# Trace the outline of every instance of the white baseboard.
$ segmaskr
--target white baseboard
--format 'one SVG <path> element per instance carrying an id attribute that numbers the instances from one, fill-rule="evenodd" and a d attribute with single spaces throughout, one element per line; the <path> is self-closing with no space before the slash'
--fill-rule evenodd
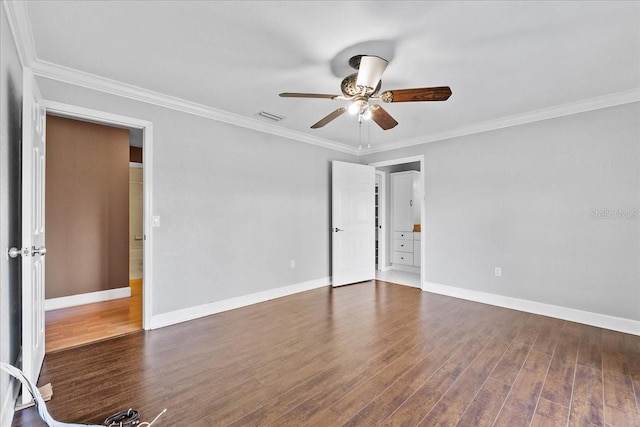
<path id="1" fill-rule="evenodd" d="M 87 304 L 105 301 L 122 298 L 126 298 L 131 296 L 131 290 L 129 286 L 125 287 L 75 295 L 65 297 L 53 298 L 45 300 L 45 311 L 53 310 Z"/>
<path id="2" fill-rule="evenodd" d="M 379 266 L 378 271 L 383 272 L 392 270 L 392 267 L 390 266 L 382 266 L 384 267 L 380 267 Z"/>
<path id="3" fill-rule="evenodd" d="M 2 406 L 0 410 L 1 415 L 0 424 L 1 427 L 10 427 L 12 423 L 15 411 L 14 409 L 15 403 L 18 397 L 19 387 L 19 382 L 15 380 L 10 380 L 8 384 L 7 390 L 3 390 L 2 396 L 4 396 L 2 403 Z"/>
<path id="4" fill-rule="evenodd" d="M 151 329 L 155 329 L 203 317 L 222 312 L 239 308 L 258 303 L 330 285 L 332 279 L 329 277 L 314 280 L 251 294 L 188 308 L 160 314 L 151 316 Z"/>
<path id="5" fill-rule="evenodd" d="M 565 307 L 516 298 L 461 288 L 429 282 L 425 282 L 422 290 L 434 293 L 487 304 L 561 319 L 603 328 L 640 336 L 640 321 L 622 318 Z"/>
<path id="6" fill-rule="evenodd" d="M 7 389 L 3 391 L 2 396 L 4 396 L 0 410 L 0 427 L 11 427 L 11 426 L 15 412 L 15 406 L 19 396 L 21 383 L 16 379 L 2 371 L 2 375 L 7 375 L 9 378 Z M 21 351 L 14 365 L 15 366 L 20 366 L 21 362 Z"/>

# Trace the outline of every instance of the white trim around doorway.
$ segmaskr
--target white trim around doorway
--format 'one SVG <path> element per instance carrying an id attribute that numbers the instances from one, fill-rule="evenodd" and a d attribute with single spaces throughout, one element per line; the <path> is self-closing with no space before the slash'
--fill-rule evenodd
<path id="1" fill-rule="evenodd" d="M 143 226 L 144 234 L 143 255 L 144 259 L 143 272 L 143 292 L 142 323 L 143 329 L 147 330 L 151 329 L 152 311 L 152 264 L 152 254 L 153 236 L 151 222 L 153 207 L 152 201 L 153 141 L 153 122 L 115 114 L 48 100 L 43 100 L 42 105 L 46 108 L 46 112 L 52 115 L 74 119 L 118 127 L 142 129 L 143 133 L 143 206 Z"/>
<path id="2" fill-rule="evenodd" d="M 380 177 L 378 192 L 378 202 L 377 200 L 378 211 L 377 215 L 378 219 L 378 228 L 377 232 L 379 236 L 381 235 L 380 231 L 387 231 L 383 229 L 386 222 L 386 172 L 377 170 L 374 173 Z M 384 271 L 389 267 L 386 267 L 386 239 L 382 238 L 383 239 L 378 239 L 379 244 L 377 249 L 378 253 L 378 258 L 377 271 Z"/>
<path id="3" fill-rule="evenodd" d="M 423 191 L 422 205 L 420 222 L 421 226 L 420 236 L 421 240 L 420 244 L 421 250 L 420 284 L 421 284 L 420 288 L 425 291 L 426 275 L 426 270 L 428 267 L 424 261 L 426 252 L 425 247 L 426 240 L 425 237 L 425 214 L 426 210 L 425 195 L 426 191 Z M 420 162 L 420 178 L 424 189 L 425 185 L 424 178 L 425 177 L 424 170 L 424 155 L 413 156 L 369 163 L 369 165 L 377 168 L 407 163 Z"/>

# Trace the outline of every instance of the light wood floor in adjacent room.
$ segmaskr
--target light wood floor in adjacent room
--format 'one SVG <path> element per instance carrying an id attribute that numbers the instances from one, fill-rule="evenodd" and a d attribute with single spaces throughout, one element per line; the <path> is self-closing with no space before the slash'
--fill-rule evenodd
<path id="1" fill-rule="evenodd" d="M 151 331 L 144 331 L 46 355 L 40 384 L 51 382 L 55 393 L 47 407 L 58 421 L 100 424 L 110 414 L 130 408 L 139 409 L 143 421 L 150 421 L 164 408 L 169 409 L 155 425 L 162 426 L 397 426 L 640 426 L 640 337 L 537 315 L 426 293 L 417 289 L 378 281 L 335 288 L 322 288 Z M 17 414 L 13 426 L 40 426 L 33 408 Z"/>
<path id="2" fill-rule="evenodd" d="M 45 314 L 45 351 L 48 353 L 137 331 L 142 329 L 142 279 L 130 280 L 131 297 L 49 311 Z"/>

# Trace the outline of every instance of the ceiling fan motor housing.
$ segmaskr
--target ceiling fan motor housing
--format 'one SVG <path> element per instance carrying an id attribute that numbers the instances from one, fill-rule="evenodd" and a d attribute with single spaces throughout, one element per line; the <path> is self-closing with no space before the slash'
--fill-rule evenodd
<path id="1" fill-rule="evenodd" d="M 362 95 L 362 90 L 357 87 L 356 84 L 358 73 L 354 73 L 344 78 L 341 83 L 341 90 L 345 97 L 352 97 Z M 372 96 L 376 95 L 379 91 L 383 82 L 380 80 L 377 86 L 374 90 L 367 89 L 364 95 L 368 96 Z"/>

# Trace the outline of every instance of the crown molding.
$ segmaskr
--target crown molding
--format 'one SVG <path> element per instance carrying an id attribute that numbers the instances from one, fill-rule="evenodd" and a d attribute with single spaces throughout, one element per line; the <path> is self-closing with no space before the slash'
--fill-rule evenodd
<path id="1" fill-rule="evenodd" d="M 640 87 L 629 90 L 583 100 L 524 113 L 462 127 L 449 131 L 405 140 L 383 146 L 362 150 L 361 155 L 383 152 L 438 141 L 485 132 L 529 123 L 567 116 L 571 115 L 640 101 Z"/>
<path id="2" fill-rule="evenodd" d="M 33 38 L 33 34 L 26 1 L 3 0 L 2 3 L 6 12 L 10 29 L 14 39 L 17 48 L 19 59 L 23 67 L 29 66 L 34 62 L 36 57 L 35 52 L 35 44 Z"/>
<path id="3" fill-rule="evenodd" d="M 200 104 L 176 97 L 145 89 L 132 85 L 45 61 L 36 59 L 32 65 L 33 72 L 36 76 L 71 84 L 85 88 L 139 101 L 174 110 L 266 133 L 350 154 L 357 155 L 359 150 L 329 140 L 312 136 L 301 132 L 262 122 L 257 119 L 250 118 Z"/>

